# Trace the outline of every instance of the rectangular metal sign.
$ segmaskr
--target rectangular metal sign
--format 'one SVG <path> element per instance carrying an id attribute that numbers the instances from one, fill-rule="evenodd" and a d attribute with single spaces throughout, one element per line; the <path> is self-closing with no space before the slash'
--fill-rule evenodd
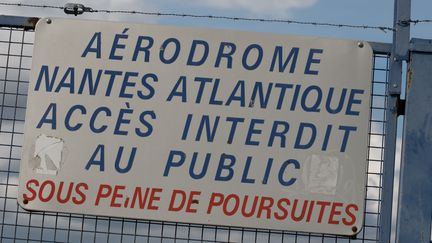
<path id="1" fill-rule="evenodd" d="M 40 20 L 36 27 L 33 61 L 29 88 L 18 202 L 24 209 L 194 223 L 350 235 L 360 232 L 363 221 L 370 110 L 372 51 L 368 43 L 353 41 L 217 30 L 173 27 L 154 25 L 46 18 Z"/>

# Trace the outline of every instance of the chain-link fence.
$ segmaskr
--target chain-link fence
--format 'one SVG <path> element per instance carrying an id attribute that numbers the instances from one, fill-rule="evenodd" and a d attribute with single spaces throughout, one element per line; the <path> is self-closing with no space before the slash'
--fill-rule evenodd
<path id="1" fill-rule="evenodd" d="M 281 231 L 273 231 L 232 227 L 225 227 L 139 220 L 57 213 L 28 212 L 19 207 L 17 203 L 18 180 L 23 139 L 27 95 L 34 37 L 34 32 L 23 28 L 1 27 L 0 33 L 0 165 L 0 242 L 181 242 L 377 242 L 380 234 L 379 222 L 380 218 L 384 145 L 386 91 L 388 82 L 389 62 L 389 53 L 375 50 L 374 55 L 372 102 L 370 124 L 370 134 L 368 164 L 367 191 L 365 207 L 365 220 L 361 232 L 354 238 L 350 238 L 332 235 L 315 234 Z"/>

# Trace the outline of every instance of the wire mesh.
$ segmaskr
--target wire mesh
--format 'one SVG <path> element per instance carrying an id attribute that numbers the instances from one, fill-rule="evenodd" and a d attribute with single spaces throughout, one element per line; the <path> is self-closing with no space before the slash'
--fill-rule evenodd
<path id="1" fill-rule="evenodd" d="M 373 57 L 374 61 L 371 103 L 371 116 L 370 120 L 368 166 L 365 205 L 365 221 L 361 231 L 356 238 L 349 238 L 340 236 L 282 231 L 274 231 L 232 227 L 225 227 L 141 220 L 137 220 L 72 214 L 56 213 L 28 212 L 19 207 L 17 203 L 18 180 L 25 116 L 27 94 L 34 36 L 34 32 L 28 30 L 2 27 L 0 31 L 0 151 L 0 242 L 377 242 L 380 234 L 379 220 L 380 216 L 385 128 L 386 90 L 388 83 L 389 61 L 389 54 L 375 53 Z"/>

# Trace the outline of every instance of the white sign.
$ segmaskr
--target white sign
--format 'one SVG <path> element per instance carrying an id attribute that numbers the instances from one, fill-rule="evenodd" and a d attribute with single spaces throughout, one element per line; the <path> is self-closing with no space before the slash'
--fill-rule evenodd
<path id="1" fill-rule="evenodd" d="M 37 24 L 26 118 L 25 139 L 20 173 L 19 204 L 25 209 L 207 224 L 352 235 L 360 231 L 363 222 L 369 118 L 370 114 L 372 51 L 367 43 L 352 41 L 216 30 L 184 28 L 152 25 L 75 20 L 53 18 L 43 19 Z"/>

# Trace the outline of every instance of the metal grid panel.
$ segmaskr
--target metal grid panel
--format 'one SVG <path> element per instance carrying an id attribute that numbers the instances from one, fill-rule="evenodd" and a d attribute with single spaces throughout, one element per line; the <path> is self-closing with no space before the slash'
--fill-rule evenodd
<path id="1" fill-rule="evenodd" d="M 50 213 L 28 212 L 20 208 L 17 203 L 17 195 L 19 168 L 23 138 L 24 119 L 34 36 L 34 32 L 21 29 L 9 28 L 0 28 L 0 171 L 0 242 L 7 242 L 185 242 L 378 242 L 380 230 L 379 223 L 381 202 L 384 144 L 386 91 L 388 82 L 389 60 L 389 54 L 375 53 L 374 58 L 370 128 L 366 203 L 364 227 L 355 239 L 331 235 L 314 234 L 295 232 L 248 229 L 233 227 L 224 227 L 140 220 L 136 220 L 58 213 Z"/>

